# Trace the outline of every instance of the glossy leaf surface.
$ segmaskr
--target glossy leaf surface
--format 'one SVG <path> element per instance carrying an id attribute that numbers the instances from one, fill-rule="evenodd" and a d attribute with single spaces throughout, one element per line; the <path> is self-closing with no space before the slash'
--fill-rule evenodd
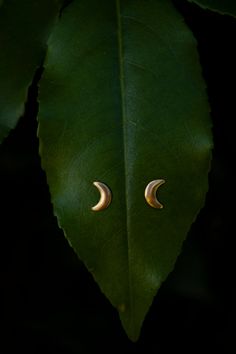
<path id="1" fill-rule="evenodd" d="M 9 132 L 13 128 L 24 111 L 24 106 L 27 96 L 28 88 L 32 81 L 36 69 L 41 65 L 45 52 L 47 39 L 59 9 L 59 0 L 9 0 L 3 2 L 0 11 L 0 143 Z"/>
<path id="2" fill-rule="evenodd" d="M 219 13 L 226 14 L 234 16 L 236 16 L 236 1 L 234 0 L 189 0 L 187 1 L 193 2 L 201 6 L 206 9 L 208 9 L 219 12 Z"/>
<path id="3" fill-rule="evenodd" d="M 137 340 L 143 320 L 159 287 L 173 267 L 189 228 L 203 204 L 207 186 L 211 144 L 211 135 L 208 104 L 197 56 L 195 40 L 170 1 L 166 0 L 82 0 L 74 1 L 65 10 L 49 41 L 49 49 L 40 91 L 39 135 L 42 163 L 46 172 L 55 213 L 69 242 L 94 276 L 102 290 L 118 310 L 125 330 L 132 340 Z M 158 190 L 158 197 L 164 206 L 162 210 L 151 208 L 144 199 L 144 190 L 148 183 L 155 179 L 165 179 L 166 183 Z M 93 184 L 94 180 L 105 183 L 113 193 L 112 204 L 105 210 L 96 213 L 90 209 L 99 201 L 99 194 Z"/>

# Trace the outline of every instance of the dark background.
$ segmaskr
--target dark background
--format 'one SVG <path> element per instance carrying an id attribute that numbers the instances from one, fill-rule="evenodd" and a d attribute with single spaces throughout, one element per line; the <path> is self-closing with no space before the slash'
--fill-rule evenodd
<path id="1" fill-rule="evenodd" d="M 223 353 L 234 353 L 235 347 L 233 336 L 235 331 L 234 266 L 235 209 L 233 203 L 235 188 L 235 176 L 233 172 L 235 157 L 235 136 L 234 123 L 236 112 L 235 82 L 236 78 L 236 56 L 235 52 L 236 36 L 236 21 L 229 17 L 208 12 L 181 0 L 175 2 L 198 41 L 200 58 L 211 104 L 215 147 L 213 153 L 212 170 L 210 174 L 210 186 L 205 205 L 193 226 L 174 270 L 160 290 L 145 320 L 140 339 L 136 345 L 130 342 L 123 331 L 116 311 L 102 294 L 91 276 L 69 246 L 53 215 L 45 174 L 41 169 L 36 136 L 37 123 L 35 117 L 37 112 L 36 93 L 36 85 L 40 72 L 36 76 L 35 83 L 30 90 L 25 114 L 21 119 L 17 127 L 0 147 L 0 321 L 2 329 L 0 333 L 0 354 L 24 352 L 33 354 L 56 353 L 96 353 L 102 351 L 114 353 L 166 353 L 170 351 L 192 353 L 221 351 Z"/>

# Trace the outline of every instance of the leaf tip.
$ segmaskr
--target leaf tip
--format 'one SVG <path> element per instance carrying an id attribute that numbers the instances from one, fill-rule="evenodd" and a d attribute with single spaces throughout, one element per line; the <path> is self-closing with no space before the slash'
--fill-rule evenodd
<path id="1" fill-rule="evenodd" d="M 121 322 L 124 330 L 129 339 L 133 342 L 137 342 L 140 336 L 141 329 L 143 321 L 139 322 L 133 321 L 128 312 L 128 310 L 124 303 L 118 306 L 118 309 L 120 317 Z"/>

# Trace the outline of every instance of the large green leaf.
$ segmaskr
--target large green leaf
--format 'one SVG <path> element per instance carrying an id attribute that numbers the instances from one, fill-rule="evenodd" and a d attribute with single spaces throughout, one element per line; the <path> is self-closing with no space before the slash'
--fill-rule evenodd
<path id="1" fill-rule="evenodd" d="M 211 144 L 211 135 L 207 99 L 199 65 L 195 40 L 169 0 L 75 0 L 66 10 L 49 41 L 49 50 L 40 91 L 39 135 L 42 164 L 46 171 L 54 209 L 60 225 L 73 248 L 92 273 L 103 291 L 119 312 L 121 320 L 130 338 L 136 341 L 140 331 L 141 324 L 157 290 L 173 267 L 189 228 L 203 204 L 207 186 Z M 164 206 L 162 210 L 151 208 L 144 199 L 145 186 L 153 179 L 166 179 L 166 184 L 159 190 L 159 197 Z M 100 181 L 108 185 L 113 195 L 112 204 L 101 213 L 90 210 L 99 198 L 96 188 L 92 185 L 93 181 Z"/>
<path id="2" fill-rule="evenodd" d="M 189 0 L 187 1 L 193 2 L 197 4 L 206 9 L 208 9 L 219 12 L 225 14 L 236 16 L 236 1 L 234 0 Z"/>
<path id="3" fill-rule="evenodd" d="M 8 0 L 2 3 L 0 11 L 0 142 L 16 124 L 19 118 L 24 111 L 24 106 L 27 95 L 28 88 L 33 78 L 36 69 L 40 66 L 45 53 L 47 39 L 52 26 L 59 9 L 59 0 Z"/>

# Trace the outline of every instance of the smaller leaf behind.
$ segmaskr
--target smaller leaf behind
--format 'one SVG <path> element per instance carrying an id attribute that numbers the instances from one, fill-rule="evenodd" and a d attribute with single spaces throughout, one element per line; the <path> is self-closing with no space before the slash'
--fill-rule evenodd
<path id="1" fill-rule="evenodd" d="M 193 2 L 202 7 L 205 9 L 213 10 L 214 11 L 224 14 L 230 15 L 236 17 L 236 1 L 234 0 L 188 0 L 189 2 Z"/>
<path id="2" fill-rule="evenodd" d="M 10 0 L 4 2 L 0 0 L 0 101 L 0 143 L 8 134 L 11 129 L 14 128 L 19 118 L 23 113 L 28 88 L 32 81 L 35 71 L 40 65 L 45 55 L 46 43 L 53 24 L 60 8 L 60 4 L 63 0 L 34 0 L 28 1 Z"/>

